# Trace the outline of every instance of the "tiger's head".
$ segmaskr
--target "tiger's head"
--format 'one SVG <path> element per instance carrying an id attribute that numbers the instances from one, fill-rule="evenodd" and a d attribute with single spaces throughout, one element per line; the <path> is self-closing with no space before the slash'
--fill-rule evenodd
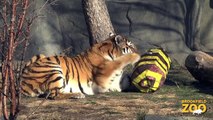
<path id="1" fill-rule="evenodd" d="M 133 53 L 137 52 L 137 49 L 135 45 L 130 41 L 126 38 L 120 35 L 110 35 L 110 37 L 102 42 L 96 44 L 95 47 L 98 52 L 101 53 L 101 54 L 105 59 L 110 60 L 114 60 L 116 58 L 126 54 Z"/>

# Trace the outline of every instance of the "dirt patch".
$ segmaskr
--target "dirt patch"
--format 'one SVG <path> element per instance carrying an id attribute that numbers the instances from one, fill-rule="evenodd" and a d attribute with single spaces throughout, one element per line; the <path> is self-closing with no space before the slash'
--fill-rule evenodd
<path id="1" fill-rule="evenodd" d="M 146 95 L 139 93 L 106 93 L 108 94 L 103 94 L 92 96 L 88 96 L 84 99 L 80 99 L 58 100 L 45 100 L 43 104 L 36 110 L 35 110 L 44 99 L 32 98 L 23 98 L 20 109 L 21 110 L 18 119 L 22 120 L 23 119 L 30 115 L 28 119 L 43 120 L 53 119 L 57 120 L 62 119 L 71 119 L 69 120 L 76 119 L 92 119 L 90 120 L 99 119 L 108 119 L 137 119 L 144 116 L 148 115 L 171 116 L 184 116 L 181 112 L 181 101 L 178 101 L 176 96 L 172 94 L 167 94 L 167 96 L 161 96 L 166 100 L 156 100 L 155 94 Z M 185 116 L 192 116 L 190 113 Z M 212 117 L 211 115 L 206 117 Z M 158 98 L 160 96 L 160 95 L 156 97 Z M 151 96 L 150 98 L 146 96 Z M 179 104 L 177 107 L 177 103 Z"/>
<path id="2" fill-rule="evenodd" d="M 172 119 L 192 119 L 191 116 L 194 119 L 213 119 L 213 90 L 212 86 L 204 85 L 201 84 L 192 78 L 189 74 L 185 72 L 186 70 L 181 69 L 175 71 L 171 70 L 166 81 L 164 86 L 160 90 L 156 92 L 151 94 L 137 93 L 122 93 L 114 92 L 96 95 L 92 96 L 88 96 L 84 99 L 53 100 L 45 100 L 41 98 L 35 98 L 23 97 L 21 100 L 20 111 L 17 119 L 20 120 L 83 120 L 85 119 L 90 120 L 109 120 L 113 119 L 120 120 L 145 119 L 158 119 L 167 120 L 168 117 Z M 181 100 L 198 100 L 203 99 L 207 100 L 206 107 L 207 105 L 207 112 L 200 115 L 193 116 L 190 112 L 183 115 Z M 39 104 L 43 102 L 44 104 Z"/>
<path id="3" fill-rule="evenodd" d="M 33 115 L 31 115 L 30 119 L 52 119 L 55 115 L 54 119 L 80 119 L 84 118 L 91 119 L 104 119 L 119 118 L 121 119 L 128 118 L 130 119 L 136 116 L 137 113 L 141 111 L 145 111 L 144 107 L 143 106 L 149 102 L 145 100 L 142 99 L 144 98 L 132 99 L 125 99 L 124 96 L 116 96 L 110 97 L 110 95 L 102 94 L 103 95 L 90 96 L 86 96 L 88 97 L 84 99 L 66 100 L 60 100 L 56 101 L 52 100 L 47 100 L 41 105 L 39 109 L 37 109 Z M 20 114 L 19 119 L 23 119 L 27 116 L 31 114 L 38 105 L 38 104 L 42 102 L 43 100 L 35 98 L 24 98 L 22 101 L 21 109 L 22 107 Z"/>

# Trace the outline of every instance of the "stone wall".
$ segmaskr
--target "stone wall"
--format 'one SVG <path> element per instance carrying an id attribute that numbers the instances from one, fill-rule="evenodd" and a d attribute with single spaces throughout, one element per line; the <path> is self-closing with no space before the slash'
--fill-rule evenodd
<path id="1" fill-rule="evenodd" d="M 136 43 L 141 53 L 150 48 L 157 46 L 163 47 L 168 53 L 182 65 L 184 65 L 186 56 L 194 49 L 194 45 L 198 45 L 197 49 L 201 49 L 210 53 L 213 49 L 213 41 L 211 41 L 213 29 L 212 25 L 213 11 L 209 6 L 209 0 L 202 1 L 198 0 L 133 0 L 106 0 L 112 23 L 117 33 L 125 35 L 134 42 Z M 32 38 L 27 53 L 27 60 L 34 55 L 42 53 L 48 55 L 53 55 L 61 53 L 65 49 L 72 46 L 72 50 L 69 55 L 75 55 L 89 48 L 89 38 L 82 10 L 81 0 L 60 0 L 54 4 L 48 5 L 45 9 L 41 11 L 44 16 L 36 21 L 33 27 Z M 36 6 L 39 7 L 44 4 L 44 0 L 38 0 Z M 191 36 L 189 41 L 188 35 Z M 190 15 L 192 17 L 186 17 Z M 185 43 L 190 43 L 190 45 Z"/>

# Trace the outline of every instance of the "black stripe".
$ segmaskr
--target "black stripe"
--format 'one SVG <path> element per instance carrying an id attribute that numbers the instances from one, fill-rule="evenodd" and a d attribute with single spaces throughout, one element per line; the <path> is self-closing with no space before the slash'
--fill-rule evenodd
<path id="1" fill-rule="evenodd" d="M 66 77 L 65 75 L 66 79 L 66 84 L 68 84 L 69 80 L 69 75 L 70 71 L 69 66 L 69 62 L 66 57 L 63 57 L 65 61 L 66 69 L 67 67 L 66 73 Z M 73 71 L 73 73 L 74 73 L 74 72 Z"/>
<path id="2" fill-rule="evenodd" d="M 39 64 L 36 65 L 35 63 L 34 67 L 43 68 L 41 67 L 48 68 L 62 68 L 58 65 L 56 66 L 46 65 L 37 65 Z"/>
<path id="3" fill-rule="evenodd" d="M 108 54 L 113 61 L 113 56 L 109 50 L 108 49 Z"/>
<path id="4" fill-rule="evenodd" d="M 74 64 L 72 59 L 70 60 L 72 60 L 71 64 L 72 74 L 72 79 L 74 79 Z"/>
<path id="5" fill-rule="evenodd" d="M 154 65 L 148 64 L 145 65 L 142 65 L 135 68 L 133 74 L 132 72 L 131 78 L 132 80 L 136 78 L 137 76 L 138 78 L 138 74 L 139 75 L 145 71 L 146 70 L 152 68 L 150 67 Z"/>
<path id="6" fill-rule="evenodd" d="M 59 75 L 57 78 L 53 80 L 48 83 L 48 86 L 50 86 L 50 84 L 58 81 L 62 79 L 61 75 L 60 77 Z"/>
<path id="7" fill-rule="evenodd" d="M 164 58 L 158 53 L 154 53 L 150 54 L 146 53 L 147 54 L 142 55 L 142 57 L 147 57 L 145 56 L 149 57 L 147 56 L 153 56 L 154 57 L 155 56 L 159 58 L 166 66 L 168 69 L 168 65 L 169 66 Z"/>
<path id="8" fill-rule="evenodd" d="M 22 81 L 22 85 L 27 86 L 32 90 L 33 89 L 33 85 L 28 83 L 25 82 L 27 81 Z"/>
<path id="9" fill-rule="evenodd" d="M 169 58 L 168 54 L 161 48 L 158 48 L 159 50 L 163 52 L 164 55 L 168 58 Z M 153 49 L 148 50 L 151 52 L 153 52 L 151 50 Z"/>
<path id="10" fill-rule="evenodd" d="M 49 61 L 51 61 L 50 57 L 45 58 Z"/>
<path id="11" fill-rule="evenodd" d="M 28 71 L 32 73 L 46 73 L 59 71 L 62 75 L 62 72 L 58 70 L 53 70 L 41 71 L 36 71 L 29 68 Z"/>
<path id="12" fill-rule="evenodd" d="M 40 55 L 37 55 L 36 57 L 36 61 L 37 61 L 41 58 Z"/>
<path id="13" fill-rule="evenodd" d="M 46 79 L 51 77 L 52 75 L 59 74 L 57 70 L 57 73 L 48 74 L 50 73 L 48 73 L 44 75 L 35 77 L 29 77 L 22 75 L 22 78 L 27 79 L 34 80 L 39 79 L 46 78 Z"/>
<path id="14" fill-rule="evenodd" d="M 78 81 L 78 85 L 81 91 L 81 92 L 85 94 L 85 93 L 81 85 L 80 80 L 79 78 Z"/>
<path id="15" fill-rule="evenodd" d="M 57 63 L 60 64 L 60 60 L 59 60 L 58 56 L 54 56 L 54 58 L 55 58 Z"/>
<path id="16" fill-rule="evenodd" d="M 82 62 L 81 61 L 82 67 L 83 65 L 86 70 L 84 70 L 85 73 L 87 69 L 88 70 L 92 69 L 88 66 L 88 62 L 90 61 L 86 61 L 86 56 L 79 56 L 79 58 L 80 58 Z"/>
<path id="17" fill-rule="evenodd" d="M 91 70 L 90 65 L 89 67 L 90 63 L 89 62 L 91 61 L 85 61 L 88 59 L 86 57 L 88 56 L 80 56 L 80 57 L 82 61 L 83 66 L 84 65 L 86 70 L 84 71 L 89 70 L 87 71 Z"/>
<path id="18" fill-rule="evenodd" d="M 80 61 L 79 56 L 74 57 L 76 58 L 72 58 L 78 62 L 79 68 L 83 67 L 82 66 Z"/>
<path id="19" fill-rule="evenodd" d="M 89 53 L 88 52 L 87 50 L 86 54 L 87 55 L 83 57 L 87 60 L 85 61 L 89 63 L 87 64 L 91 64 L 89 65 L 94 66 L 91 62 L 89 58 L 87 57 Z"/>
<path id="20" fill-rule="evenodd" d="M 24 94 L 32 95 L 30 93 L 21 87 L 22 92 L 25 92 L 22 94 L 26 93 Z"/>
<path id="21" fill-rule="evenodd" d="M 50 78 L 57 74 L 60 74 L 58 73 L 51 73 L 53 74 L 48 74 L 44 77 L 46 78 L 44 82 L 42 83 L 44 83 L 48 82 Z"/>
<path id="22" fill-rule="evenodd" d="M 48 62 L 41 62 L 47 64 L 58 65 L 58 64 L 50 61 Z"/>
<path id="23" fill-rule="evenodd" d="M 77 74 L 77 78 L 79 78 L 79 74 L 78 76 L 79 72 L 78 74 L 78 69 L 74 59 L 72 59 L 74 67 L 75 71 L 76 69 Z"/>
<path id="24" fill-rule="evenodd" d="M 39 94 L 41 93 L 37 90 L 39 89 L 34 88 L 36 89 L 32 89 L 35 94 Z"/>
<path id="25" fill-rule="evenodd" d="M 77 73 L 77 78 L 79 78 L 79 74 L 76 62 L 75 63 L 75 59 L 71 59 L 73 60 L 73 64 Z"/>
<path id="26" fill-rule="evenodd" d="M 32 60 L 31 58 L 30 63 L 29 65 L 33 63 L 33 58 Z"/>
<path id="27" fill-rule="evenodd" d="M 99 67 L 96 67 L 97 69 L 95 73 L 96 74 L 93 74 L 94 77 L 101 76 L 103 76 L 105 74 L 101 72 L 103 71 L 101 69 L 103 68 Z"/>
<path id="28" fill-rule="evenodd" d="M 53 88 L 52 87 L 51 91 L 56 90 L 58 92 L 57 90 L 59 90 L 63 88 L 63 86 L 61 87 L 57 87 L 57 86 Z M 57 94 L 56 95 L 57 97 Z"/>
<path id="29" fill-rule="evenodd" d="M 113 46 L 111 50 L 111 54 L 113 55 L 114 54 L 114 50 L 116 47 L 114 43 Z"/>
<path id="30" fill-rule="evenodd" d="M 166 69 L 162 66 L 163 65 L 159 63 L 160 62 L 155 59 L 141 59 L 140 62 L 144 62 L 148 61 L 152 62 L 150 61 L 157 61 L 162 68 L 165 70 L 163 71 L 167 71 L 168 67 Z M 142 65 L 141 64 L 141 66 L 142 66 Z"/>
<path id="31" fill-rule="evenodd" d="M 83 94 L 84 92 L 84 91 L 81 85 L 80 80 L 79 72 L 76 65 L 75 60 L 73 60 L 73 63 L 77 73 L 77 77 L 79 89 L 80 89 Z"/>
<path id="32" fill-rule="evenodd" d="M 65 78 L 66 76 L 66 84 L 68 84 L 69 80 L 69 72 L 67 68 L 66 74 Z"/>
<path id="33" fill-rule="evenodd" d="M 66 84 L 68 84 L 69 80 L 69 76 L 70 70 L 69 65 L 70 67 L 69 62 L 68 60 L 64 61 L 66 62 L 67 71 L 66 72 Z"/>
<path id="34" fill-rule="evenodd" d="M 38 66 L 40 65 L 38 62 L 36 62 L 34 63 L 32 64 Z"/>
<path id="35" fill-rule="evenodd" d="M 74 59 L 77 61 L 77 64 L 75 64 L 79 66 L 78 69 L 79 67 L 78 71 L 85 71 L 81 69 L 83 69 L 83 66 L 82 61 L 81 61 L 79 56 L 75 57 L 78 59 Z"/>
<path id="36" fill-rule="evenodd" d="M 90 69 L 88 65 L 89 64 L 87 63 L 91 61 L 85 61 L 87 59 L 85 57 L 81 57 L 81 58 L 83 62 L 85 67 L 89 70 Z"/>
<path id="37" fill-rule="evenodd" d="M 161 48 L 156 48 L 162 51 L 164 55 L 168 58 L 169 57 L 165 51 Z M 148 50 L 151 52 L 152 49 Z"/>
<path id="38" fill-rule="evenodd" d="M 40 85 L 39 83 L 39 89 L 40 87 L 41 91 L 46 92 L 46 87 L 43 81 Z"/>
<path id="39" fill-rule="evenodd" d="M 22 85 L 23 84 L 29 87 L 35 94 L 39 94 L 38 90 L 36 88 L 34 89 L 32 84 L 27 83 L 24 81 L 22 81 Z"/>
<path id="40" fill-rule="evenodd" d="M 80 69 L 82 70 L 84 68 L 82 62 L 81 56 L 77 56 L 77 60 L 76 61 L 78 62 L 79 68 Z"/>

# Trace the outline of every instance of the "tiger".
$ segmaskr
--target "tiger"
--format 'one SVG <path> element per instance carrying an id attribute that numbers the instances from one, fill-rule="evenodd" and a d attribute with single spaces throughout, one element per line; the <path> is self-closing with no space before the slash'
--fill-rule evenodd
<path id="1" fill-rule="evenodd" d="M 85 98 L 85 95 L 91 95 L 108 92 L 114 90 L 120 92 L 121 88 L 120 83 L 124 68 L 125 67 L 130 64 L 134 64 L 141 58 L 136 47 L 132 42 L 125 37 L 121 35 L 112 35 L 102 42 L 96 43 L 90 48 L 79 54 L 73 57 L 63 56 L 57 55 L 48 57 L 44 55 L 39 55 L 32 57 L 30 61 L 26 63 L 26 64 L 22 72 L 22 79 L 20 83 L 21 89 L 21 93 L 27 96 L 34 97 L 38 97 L 44 95 L 48 95 L 48 98 L 52 99 L 69 98 Z"/>

